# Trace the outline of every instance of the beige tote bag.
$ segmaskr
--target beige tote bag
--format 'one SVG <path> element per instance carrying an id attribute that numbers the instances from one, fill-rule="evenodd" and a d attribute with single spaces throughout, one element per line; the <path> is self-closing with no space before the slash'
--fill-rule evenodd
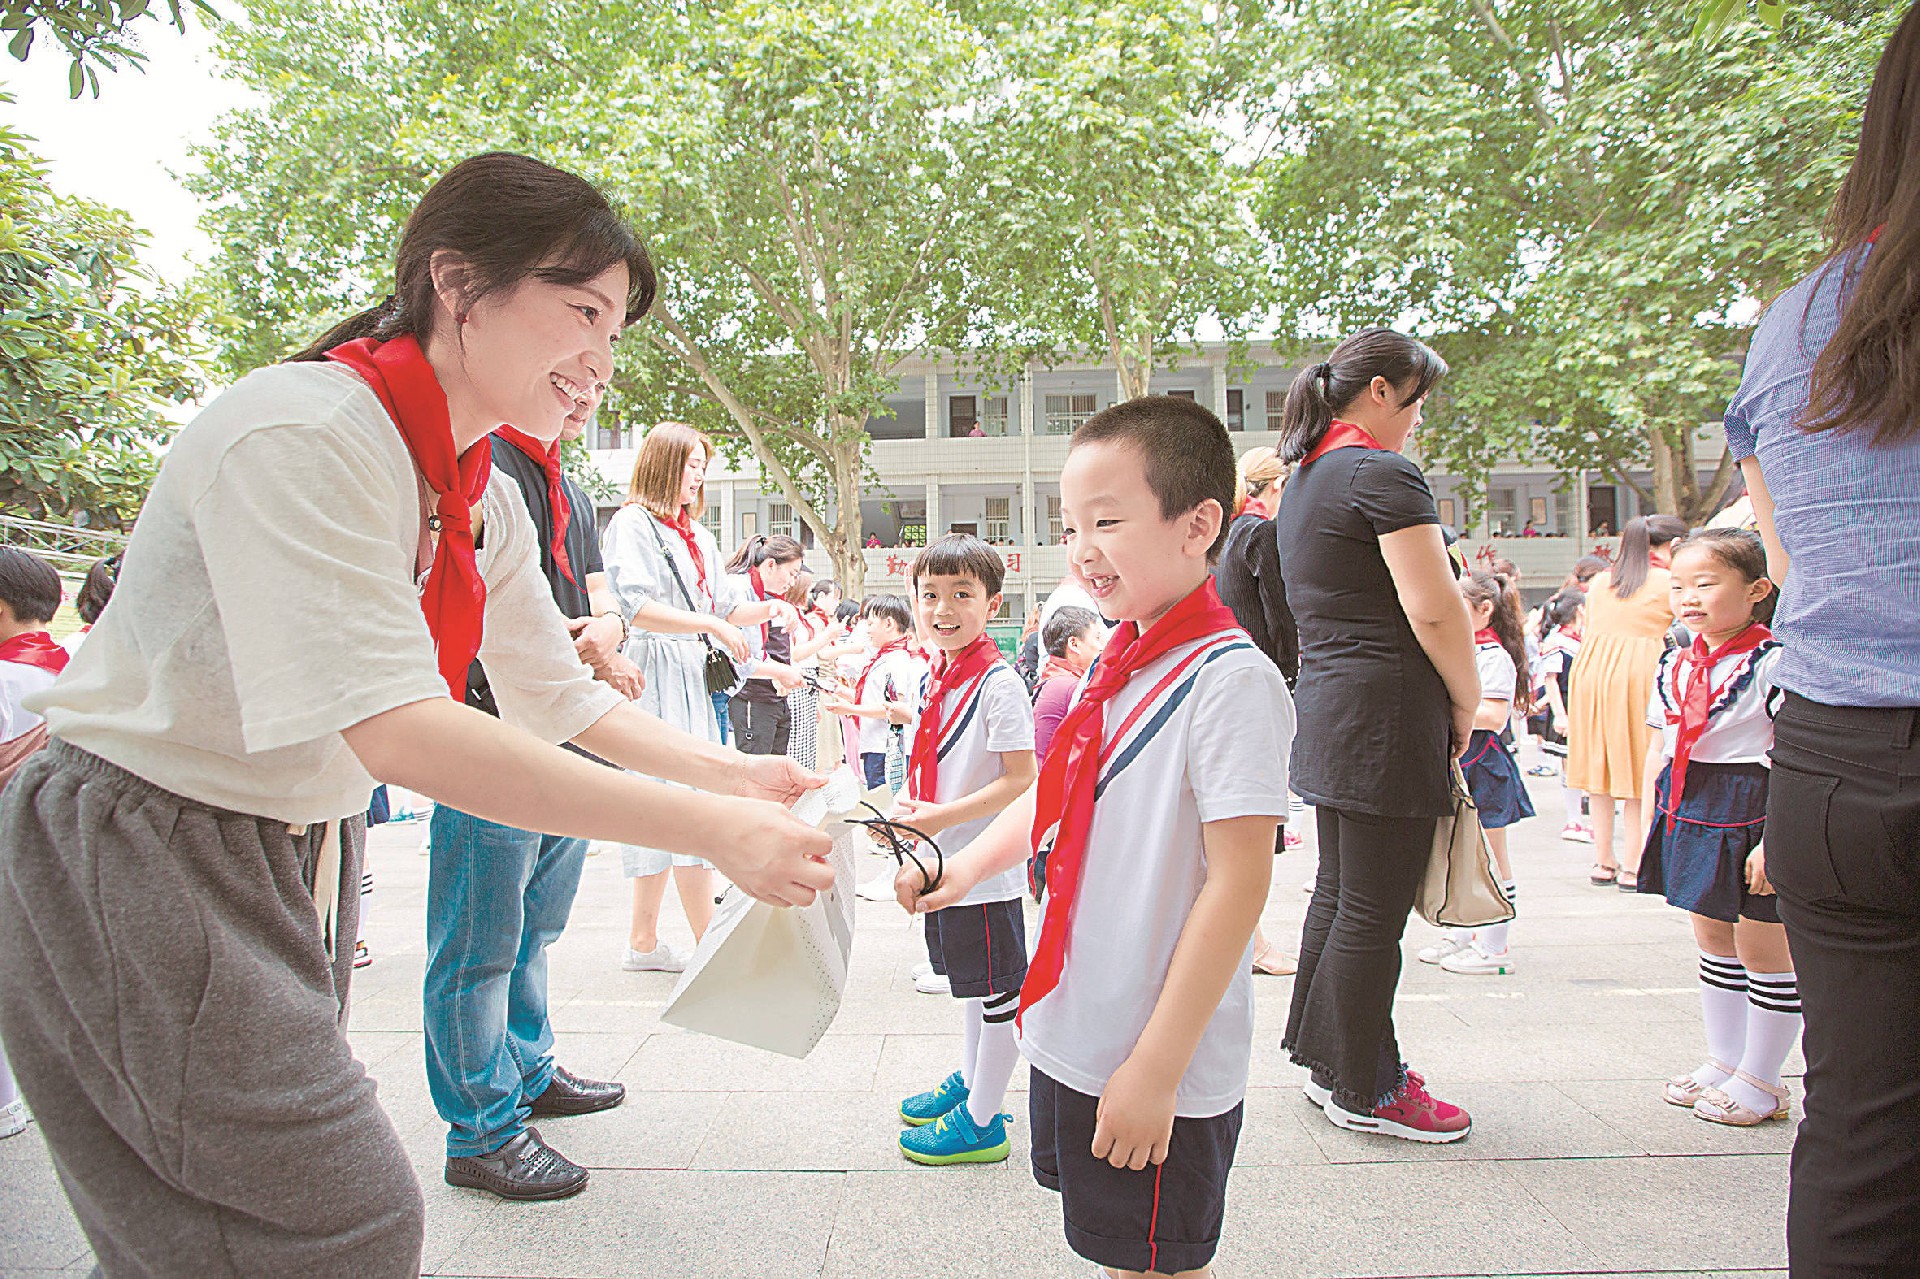
<path id="1" fill-rule="evenodd" d="M 1438 819 L 1426 873 L 1416 901 L 1416 910 L 1428 922 L 1439 927 L 1484 927 L 1513 920 L 1516 910 L 1502 889 L 1492 864 L 1490 851 L 1460 765 L 1456 760 L 1452 765 L 1453 813 Z"/>

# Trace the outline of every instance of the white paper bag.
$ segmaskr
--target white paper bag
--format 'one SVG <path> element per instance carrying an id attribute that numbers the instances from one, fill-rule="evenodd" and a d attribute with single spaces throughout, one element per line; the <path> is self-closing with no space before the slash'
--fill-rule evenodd
<path id="1" fill-rule="evenodd" d="M 663 1022 L 797 1058 L 808 1055 L 836 1016 L 845 985 L 853 935 L 855 840 L 864 830 L 841 819 L 865 814 L 859 807 L 863 790 L 849 767 L 836 770 L 825 786 L 808 793 L 794 806 L 794 816 L 834 837 L 830 859 L 836 882 L 806 907 L 778 908 L 755 900 L 737 888 L 729 889 L 661 1015 Z"/>

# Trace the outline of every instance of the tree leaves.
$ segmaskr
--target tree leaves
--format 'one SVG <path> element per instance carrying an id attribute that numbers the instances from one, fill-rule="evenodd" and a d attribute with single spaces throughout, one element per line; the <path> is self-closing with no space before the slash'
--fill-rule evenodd
<path id="1" fill-rule="evenodd" d="M 33 48 L 36 32 L 42 30 L 71 58 L 68 77 L 70 97 L 77 98 L 88 89 L 96 99 L 100 94 L 99 71 L 143 64 L 146 56 L 128 40 L 130 26 L 142 17 L 151 17 L 148 0 L 0 0 L 0 30 L 16 32 L 7 44 L 10 56 L 24 62 Z M 183 0 L 169 0 L 169 24 L 183 34 L 187 28 Z M 218 18 L 216 12 L 206 0 L 190 0 L 205 21 Z"/>

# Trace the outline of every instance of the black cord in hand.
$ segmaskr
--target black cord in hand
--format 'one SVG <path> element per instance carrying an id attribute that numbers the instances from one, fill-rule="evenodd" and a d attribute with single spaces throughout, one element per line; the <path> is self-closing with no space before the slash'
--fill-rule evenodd
<path id="1" fill-rule="evenodd" d="M 923 880 L 922 895 L 930 894 L 940 886 L 944 875 L 944 854 L 935 840 L 925 833 L 911 826 L 887 817 L 871 804 L 863 802 L 861 806 L 876 814 L 872 819 L 850 818 L 849 823 L 860 825 L 877 834 L 885 843 L 888 851 L 901 866 L 910 860 L 919 871 Z M 900 832 L 904 832 L 931 848 L 935 854 L 936 864 L 931 876 L 919 857 L 915 854 L 912 842 L 901 838 Z"/>

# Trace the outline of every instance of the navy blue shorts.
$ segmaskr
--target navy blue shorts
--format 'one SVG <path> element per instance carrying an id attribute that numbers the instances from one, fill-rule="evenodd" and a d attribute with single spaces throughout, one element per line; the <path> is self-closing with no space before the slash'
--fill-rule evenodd
<path id="1" fill-rule="evenodd" d="M 924 917 L 927 950 L 935 971 L 948 977 L 955 998 L 980 999 L 1019 991 L 1026 975 L 1028 961 L 1022 903 L 1017 899 L 955 907 L 931 912 Z"/>
<path id="2" fill-rule="evenodd" d="M 863 771 L 863 776 L 868 790 L 886 785 L 886 757 L 884 752 L 863 752 L 860 757 Z"/>
<path id="3" fill-rule="evenodd" d="M 1217 1248 L 1224 1219 L 1226 1186 L 1243 1120 L 1243 1103 L 1216 1117 L 1175 1119 L 1166 1162 L 1139 1170 L 1117 1168 L 1091 1154 L 1099 1099 L 1071 1089 L 1035 1068 L 1031 1070 L 1030 1115 L 1033 1171 L 1038 1184 L 1061 1194 L 1067 1243 L 1080 1256 L 1112 1269 L 1172 1274 L 1208 1266 Z"/>

